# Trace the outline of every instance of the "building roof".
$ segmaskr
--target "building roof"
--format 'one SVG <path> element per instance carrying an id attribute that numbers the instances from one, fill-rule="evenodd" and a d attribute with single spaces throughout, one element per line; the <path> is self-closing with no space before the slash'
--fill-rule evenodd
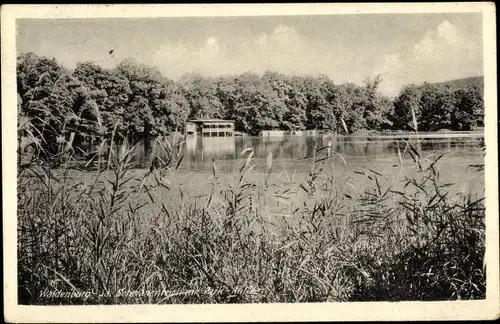
<path id="1" fill-rule="evenodd" d="M 198 123 L 233 123 L 235 122 L 231 120 L 215 119 L 196 119 L 192 120 L 188 120 L 187 122 Z"/>

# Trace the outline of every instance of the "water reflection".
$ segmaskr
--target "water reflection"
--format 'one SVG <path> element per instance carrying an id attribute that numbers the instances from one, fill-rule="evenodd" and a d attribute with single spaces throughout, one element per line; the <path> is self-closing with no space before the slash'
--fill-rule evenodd
<path id="1" fill-rule="evenodd" d="M 222 160 L 230 160 L 236 158 L 236 154 L 235 137 L 213 137 L 207 138 L 203 137 L 188 137 L 185 141 L 185 154 L 184 159 L 190 168 L 197 168 L 204 164 L 205 161 Z"/>
<path id="2" fill-rule="evenodd" d="M 397 155 L 398 147 L 402 152 L 405 148 L 405 141 L 393 139 L 380 139 L 337 137 L 324 138 L 320 136 L 253 137 L 252 137 L 243 137 L 215 138 L 188 137 L 184 144 L 184 160 L 182 167 L 191 170 L 210 170 L 212 160 L 227 161 L 222 167 L 228 172 L 233 170 L 236 164 L 228 162 L 240 159 L 240 152 L 249 147 L 254 149 L 255 159 L 266 159 L 268 152 L 272 152 L 274 160 L 287 160 L 291 163 L 301 158 L 312 158 L 317 150 L 328 145 L 329 140 L 333 152 L 339 153 L 348 158 L 364 159 L 369 160 L 389 158 Z M 466 156 L 482 154 L 478 138 L 424 138 L 417 145 L 416 140 L 410 141 L 424 153 L 441 152 L 451 155 Z"/>
<path id="3" fill-rule="evenodd" d="M 320 137 L 304 137 L 306 136 L 295 137 L 294 136 L 282 138 L 267 138 L 251 137 L 236 139 L 236 153 L 248 147 L 252 147 L 257 158 L 265 158 L 268 151 L 272 151 L 275 158 L 311 158 L 316 150 L 328 145 L 331 139 L 332 151 L 348 156 L 389 155 L 396 153 L 399 145 L 400 150 L 404 150 L 405 146 L 405 142 L 401 140 L 387 139 L 366 139 L 343 137 L 339 137 L 327 139 Z M 432 139 L 422 139 L 418 144 L 415 139 L 411 141 L 412 145 L 417 146 L 423 151 L 439 151 L 444 150 L 450 153 L 464 154 L 476 152 L 480 152 L 479 140 L 475 138 L 464 138 Z"/>

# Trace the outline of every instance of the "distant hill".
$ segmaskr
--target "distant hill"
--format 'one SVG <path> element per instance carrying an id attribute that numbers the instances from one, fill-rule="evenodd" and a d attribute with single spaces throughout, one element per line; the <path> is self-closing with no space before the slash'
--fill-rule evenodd
<path id="1" fill-rule="evenodd" d="M 444 90 L 448 85 L 452 91 L 459 89 L 464 89 L 471 85 L 474 85 L 482 87 L 484 84 L 484 77 L 482 76 L 477 76 L 475 77 L 470 77 L 452 80 L 444 82 L 435 83 L 431 83 L 439 88 Z"/>

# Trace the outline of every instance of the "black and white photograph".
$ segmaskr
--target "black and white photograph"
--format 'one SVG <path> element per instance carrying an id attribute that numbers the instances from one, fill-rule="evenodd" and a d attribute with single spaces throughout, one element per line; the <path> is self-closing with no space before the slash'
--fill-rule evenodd
<path id="1" fill-rule="evenodd" d="M 83 322 L 107 307 L 120 306 L 106 317 L 115 321 L 139 321 L 140 315 L 124 316 L 136 307 L 152 307 L 165 316 L 160 320 L 210 320 L 397 319 L 396 305 L 413 308 L 398 319 L 425 319 L 425 304 L 436 312 L 436 318 L 499 318 L 498 205 L 495 5 L 491 3 L 402 4 L 116 5 L 2 6 L 2 146 L 4 202 L 4 283 L 7 320 L 41 322 L 63 313 L 65 306 L 75 306 L 65 320 Z M 369 307 L 372 313 L 356 314 Z"/>

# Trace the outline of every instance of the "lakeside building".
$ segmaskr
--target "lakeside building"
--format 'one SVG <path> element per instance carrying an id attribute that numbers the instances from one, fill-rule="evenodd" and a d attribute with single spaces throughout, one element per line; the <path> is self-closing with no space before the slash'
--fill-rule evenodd
<path id="1" fill-rule="evenodd" d="M 215 119 L 196 119 L 187 121 L 185 129 L 186 138 L 191 137 L 197 136 L 208 137 L 234 137 L 234 122 L 229 120 Z"/>
<path id="2" fill-rule="evenodd" d="M 185 129 L 185 139 L 187 159 L 191 165 L 196 165 L 212 158 L 221 159 L 231 159 L 235 158 L 235 137 L 234 122 L 230 120 L 214 119 L 197 119 L 187 121 Z"/>

